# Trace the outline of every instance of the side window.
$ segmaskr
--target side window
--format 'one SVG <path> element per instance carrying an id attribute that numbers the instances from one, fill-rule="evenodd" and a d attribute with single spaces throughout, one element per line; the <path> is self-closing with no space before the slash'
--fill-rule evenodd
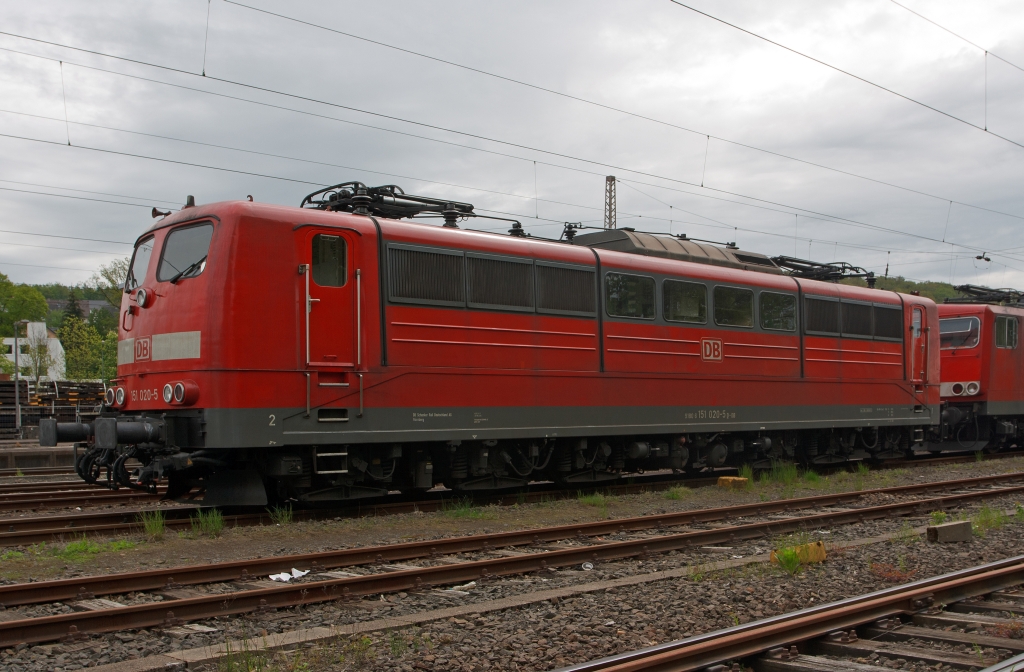
<path id="1" fill-rule="evenodd" d="M 759 297 L 760 305 L 760 324 L 763 329 L 787 331 L 796 331 L 796 297 L 791 295 L 768 292 L 762 292 Z"/>
<path id="2" fill-rule="evenodd" d="M 654 319 L 656 307 L 655 292 L 655 280 L 650 277 L 616 273 L 608 273 L 605 277 L 605 286 L 607 311 L 610 316 L 625 317 L 645 319 Z"/>
<path id="3" fill-rule="evenodd" d="M 995 331 L 996 346 L 1002 348 L 1016 348 L 1017 344 L 1017 328 L 1018 322 L 1016 317 L 1008 316 L 996 316 Z"/>
<path id="4" fill-rule="evenodd" d="M 840 331 L 839 318 L 840 306 L 839 302 L 816 298 L 806 297 L 804 314 L 805 328 L 806 333 L 828 334 L 838 336 Z"/>
<path id="5" fill-rule="evenodd" d="M 977 317 L 972 316 L 968 317 L 946 318 L 939 320 L 940 332 L 940 349 L 964 349 L 976 347 L 979 343 L 981 323 Z"/>
<path id="6" fill-rule="evenodd" d="M 669 280 L 664 280 L 663 287 L 664 319 L 668 321 L 707 324 L 707 289 L 705 285 L 698 283 Z"/>
<path id="7" fill-rule="evenodd" d="M 341 237 L 336 235 L 316 234 L 312 238 L 311 265 L 312 280 L 319 286 L 326 287 L 343 287 L 347 281 L 347 242 Z"/>
<path id="8" fill-rule="evenodd" d="M 172 230 L 165 239 L 161 258 L 157 273 L 157 281 L 176 281 L 180 279 L 198 276 L 205 270 L 207 257 L 213 232 L 213 225 L 207 223 L 176 228 Z"/>
<path id="9" fill-rule="evenodd" d="M 135 289 L 144 281 L 152 256 L 155 238 L 152 235 L 144 240 L 136 247 L 133 259 L 125 280 L 124 291 L 129 292 Z"/>
<path id="10" fill-rule="evenodd" d="M 719 286 L 714 289 L 714 306 L 715 324 L 722 326 L 754 327 L 753 313 L 753 290 Z"/>

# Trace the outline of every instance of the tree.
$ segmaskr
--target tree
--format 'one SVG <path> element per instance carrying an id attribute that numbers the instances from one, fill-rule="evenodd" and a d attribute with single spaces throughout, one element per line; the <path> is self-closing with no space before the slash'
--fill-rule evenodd
<path id="1" fill-rule="evenodd" d="M 100 353 L 100 378 L 109 385 L 109 381 L 117 376 L 117 363 L 118 335 L 116 330 L 106 332 L 101 342 Z"/>
<path id="2" fill-rule="evenodd" d="M 28 352 L 26 356 L 33 376 L 37 382 L 47 375 L 50 369 L 56 362 L 49 349 L 49 340 L 48 335 L 45 329 L 39 329 L 25 339 L 28 346 Z"/>
<path id="3" fill-rule="evenodd" d="M 93 380 L 101 377 L 102 355 L 102 346 L 103 340 L 93 327 L 81 319 L 68 315 L 58 332 L 58 336 L 63 346 L 65 353 L 65 375 L 68 380 Z"/>
<path id="4" fill-rule="evenodd" d="M 98 308 L 91 311 L 87 321 L 102 337 L 112 331 L 116 334 L 118 326 L 117 316 L 108 310 L 102 308 Z"/>
<path id="5" fill-rule="evenodd" d="M 130 264 L 130 256 L 122 259 L 117 259 L 106 265 L 100 266 L 98 272 L 92 276 L 91 281 L 109 304 L 119 311 L 124 284 Z"/>
<path id="6" fill-rule="evenodd" d="M 37 290 L 25 285 L 17 285 L 10 281 L 6 275 L 0 273 L 0 336 L 9 337 L 14 335 L 14 323 L 24 319 L 32 321 L 41 321 L 47 316 L 48 308 L 45 297 Z"/>
<path id="7" fill-rule="evenodd" d="M 64 311 L 66 318 L 74 317 L 80 320 L 85 316 L 78 302 L 78 298 L 75 289 L 71 288 L 68 292 L 67 301 Z"/>

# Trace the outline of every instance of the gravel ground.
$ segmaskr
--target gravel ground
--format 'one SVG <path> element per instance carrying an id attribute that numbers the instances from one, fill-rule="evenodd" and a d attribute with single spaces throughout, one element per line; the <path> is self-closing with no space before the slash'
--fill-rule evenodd
<path id="1" fill-rule="evenodd" d="M 908 519 L 873 521 L 827 530 L 816 530 L 780 539 L 738 543 L 728 548 L 661 555 L 647 561 L 627 560 L 599 564 L 591 571 L 575 568 L 497 579 L 458 590 L 432 590 L 424 593 L 375 596 L 347 604 L 338 602 L 205 622 L 208 633 L 158 629 L 90 637 L 79 643 L 25 647 L 0 651 L 0 671 L 70 670 L 237 639 L 318 626 L 343 625 L 461 605 L 481 604 L 481 613 L 412 628 L 343 639 L 288 654 L 272 664 L 271 670 L 414 670 L 548 669 L 733 625 L 1024 552 L 1020 522 L 1011 517 L 968 544 L 930 545 L 912 533 Z M 504 611 L 486 612 L 486 601 L 538 591 L 679 568 L 692 567 L 683 577 L 538 603 Z M 772 547 L 824 538 L 830 555 L 827 563 L 811 566 L 793 577 L 770 565 L 758 564 L 712 573 L 708 568 L 715 560 L 763 555 Z M 69 607 L 48 605 L 8 610 L 1 618 L 59 613 Z M 896 540 L 864 547 L 847 547 L 851 540 L 896 532 Z M 991 507 L 1012 509 L 1017 501 L 1008 497 L 986 503 Z M 126 604 L 155 599 L 146 594 L 112 598 Z M 225 586 L 215 585 L 202 589 L 221 593 Z"/>
<path id="2" fill-rule="evenodd" d="M 0 580 L 20 582 L 85 575 L 135 571 L 161 565 L 183 565 L 308 552 L 555 525 L 713 507 L 836 492 L 860 490 L 958 478 L 1024 471 L 1024 457 L 962 464 L 880 470 L 864 474 L 842 472 L 787 484 L 758 484 L 747 490 L 725 490 L 711 486 L 674 492 L 678 499 L 669 499 L 664 491 L 583 500 L 569 499 L 526 505 L 492 506 L 426 514 L 407 514 L 296 523 L 286 525 L 227 529 L 214 539 L 185 533 L 170 532 L 157 542 L 138 534 L 120 538 L 128 544 L 109 545 L 70 557 L 61 553 L 61 545 L 48 544 L 0 549 Z M 4 519 L 37 514 L 14 513 L 0 517 L 0 526 Z M 885 498 L 870 497 L 866 503 L 884 503 Z"/>

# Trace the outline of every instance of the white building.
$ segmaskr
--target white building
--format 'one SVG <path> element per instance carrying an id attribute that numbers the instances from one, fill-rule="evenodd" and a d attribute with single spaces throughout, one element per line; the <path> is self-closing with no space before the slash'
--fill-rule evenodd
<path id="1" fill-rule="evenodd" d="M 50 357 L 50 365 L 44 376 L 50 380 L 65 380 L 65 351 L 55 333 L 49 330 L 44 322 L 31 322 L 27 325 L 27 338 L 19 337 L 18 342 L 20 352 L 19 365 L 23 368 L 31 366 L 30 350 L 33 346 L 45 342 Z M 14 337 L 3 338 L 0 354 L 4 356 L 11 362 L 15 362 L 14 347 Z"/>

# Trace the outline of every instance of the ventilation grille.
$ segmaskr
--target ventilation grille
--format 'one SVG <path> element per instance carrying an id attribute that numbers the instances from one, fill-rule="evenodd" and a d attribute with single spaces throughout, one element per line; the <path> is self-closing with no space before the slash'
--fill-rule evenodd
<path id="1" fill-rule="evenodd" d="M 807 332 L 815 332 L 835 334 L 839 334 L 839 302 L 816 299 L 805 298 L 805 328 Z"/>
<path id="2" fill-rule="evenodd" d="M 740 253 L 733 253 L 733 256 L 739 261 L 746 264 L 758 265 L 776 268 L 776 265 L 769 258 L 756 256 Z"/>
<path id="3" fill-rule="evenodd" d="M 472 256 L 467 256 L 467 266 L 469 283 L 468 296 L 470 305 L 477 305 L 532 310 L 534 301 L 532 264 L 512 261 Z"/>
<path id="4" fill-rule="evenodd" d="M 389 247 L 390 291 L 392 300 L 414 302 L 441 303 L 451 305 L 465 305 L 464 261 L 462 254 L 448 254 L 437 252 L 394 247 Z"/>
<path id="5" fill-rule="evenodd" d="M 875 337 L 880 338 L 902 340 L 903 334 L 903 312 L 901 308 L 891 308 L 874 306 Z"/>
<path id="6" fill-rule="evenodd" d="M 872 307 L 868 305 L 849 303 L 841 303 L 842 319 L 842 332 L 844 336 L 853 336 L 872 337 Z"/>
<path id="7" fill-rule="evenodd" d="M 560 312 L 593 315 L 596 311 L 595 280 L 595 271 L 542 265 L 538 264 L 536 268 L 537 280 L 537 305 L 539 311 Z"/>

